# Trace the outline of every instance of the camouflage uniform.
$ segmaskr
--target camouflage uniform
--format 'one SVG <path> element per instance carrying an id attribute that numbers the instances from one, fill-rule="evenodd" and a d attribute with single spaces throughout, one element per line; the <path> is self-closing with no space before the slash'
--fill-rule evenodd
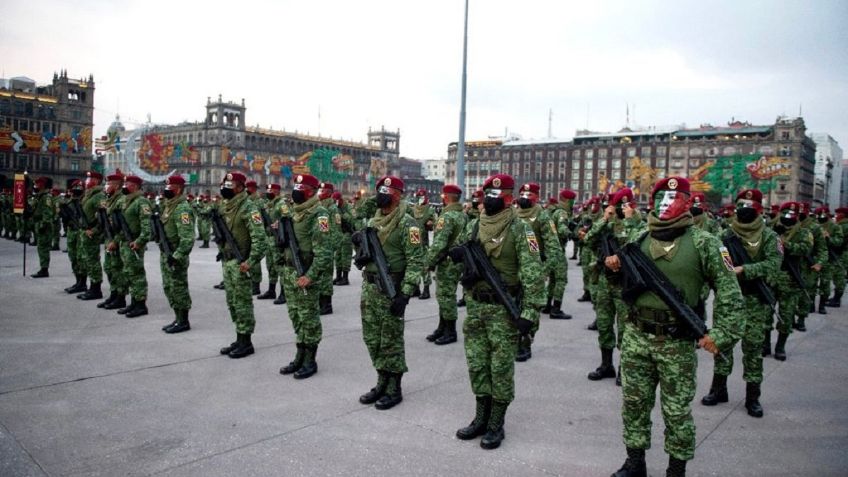
<path id="1" fill-rule="evenodd" d="M 841 273 L 844 281 L 844 273 L 839 265 L 844 237 L 842 227 L 830 220 L 826 222 L 820 225 L 823 233 L 823 241 L 825 242 L 826 252 L 828 257 L 825 261 L 819 276 L 818 294 L 820 298 L 819 313 L 824 310 L 824 303 L 830 296 L 831 283 L 835 283 L 837 273 Z"/>
<path id="2" fill-rule="evenodd" d="M 353 248 L 351 238 L 354 228 L 355 219 L 350 206 L 342 201 L 342 206 L 337 208 L 341 218 L 341 236 L 339 246 L 335 249 L 334 260 L 338 279 L 344 278 L 343 282 L 347 282 L 347 277 L 351 267 Z"/>
<path id="3" fill-rule="evenodd" d="M 467 218 L 462 209 L 462 205 L 458 203 L 452 203 L 445 206 L 435 225 L 435 233 L 433 242 L 427 254 L 427 265 L 429 270 L 436 270 L 436 297 L 439 309 L 439 323 L 436 330 L 432 334 L 427 336 L 428 340 L 440 345 L 456 342 L 456 321 L 458 316 L 456 296 L 456 292 L 462 270 L 461 264 L 455 264 L 447 256 L 450 248 L 457 245 L 466 225 Z"/>
<path id="4" fill-rule="evenodd" d="M 72 191 L 69 191 L 70 197 L 66 197 L 66 201 L 71 219 L 65 223 L 66 237 L 66 246 L 71 266 L 72 271 L 76 279 L 76 284 L 64 290 L 69 293 L 75 293 L 80 291 L 84 291 L 87 277 L 87 272 L 82 265 L 80 258 L 80 254 L 79 246 L 81 239 L 80 237 L 83 232 L 80 228 L 80 223 L 83 219 L 77 214 L 81 209 L 81 198 L 72 195 Z"/>
<path id="5" fill-rule="evenodd" d="M 53 216 L 52 237 L 51 250 L 56 251 L 60 250 L 61 229 L 62 225 L 59 213 L 59 208 L 61 197 L 57 194 L 52 195 L 53 209 Z"/>
<path id="6" fill-rule="evenodd" d="M 827 242 L 822 232 L 822 228 L 815 220 L 814 216 L 808 216 L 805 220 L 801 221 L 801 226 L 807 230 L 812 234 L 814 242 L 813 248 L 802 262 L 800 266 L 805 283 L 806 294 L 800 294 L 797 312 L 798 321 L 803 324 L 809 313 L 815 310 L 815 299 L 818 288 L 819 279 L 828 261 Z M 817 265 L 822 269 L 818 271 L 812 268 Z"/>
<path id="7" fill-rule="evenodd" d="M 208 248 L 211 233 L 210 210 L 210 204 L 208 198 L 199 203 L 196 211 L 197 213 L 196 218 L 199 237 L 203 244 L 200 248 Z"/>
<path id="8" fill-rule="evenodd" d="M 103 293 L 100 289 L 103 276 L 103 271 L 100 259 L 100 248 L 103 238 L 103 232 L 97 220 L 96 214 L 98 209 L 106 206 L 106 197 L 103 191 L 103 187 L 99 185 L 86 190 L 81 201 L 81 205 L 84 216 L 84 222 L 88 227 L 80 231 L 79 258 L 83 271 L 90 281 L 89 291 L 78 297 L 90 299 L 101 298 Z M 92 231 L 91 238 L 86 232 Z"/>
<path id="9" fill-rule="evenodd" d="M 282 270 L 279 269 L 278 262 L 280 261 L 279 252 L 276 245 L 276 238 L 273 232 L 274 230 L 272 225 L 271 231 L 265 229 L 266 245 L 265 259 L 269 282 L 268 291 L 257 298 L 260 299 L 269 299 L 276 298 L 276 286 L 279 280 L 282 288 L 283 287 L 282 278 Z M 268 217 L 272 224 L 276 222 L 279 218 L 274 216 L 275 212 L 282 200 L 282 196 L 276 195 L 273 200 L 265 198 L 263 206 Z"/>
<path id="10" fill-rule="evenodd" d="M 844 293 L 846 284 L 846 272 L 848 269 L 848 253 L 845 252 L 848 247 L 848 216 L 838 220 L 836 224 L 841 228 L 843 237 L 843 243 L 836 254 L 838 258 L 833 270 L 834 296 L 827 306 L 833 306 L 837 307 L 841 306 L 841 299 Z"/>
<path id="11" fill-rule="evenodd" d="M 262 262 L 266 249 L 266 248 L 263 244 L 262 253 L 257 261 L 251 265 L 250 273 L 251 287 L 251 291 L 252 295 L 259 295 L 262 281 Z M 255 193 L 251 194 L 247 193 L 247 200 L 251 201 L 256 211 L 265 206 L 266 199 Z M 263 237 L 266 235 L 263 227 Z M 226 273 L 226 266 L 225 268 L 225 275 Z"/>
<path id="12" fill-rule="evenodd" d="M 50 252 L 52 247 L 53 237 L 53 225 L 55 214 L 55 209 L 54 200 L 49 190 L 40 190 L 35 197 L 32 219 L 37 245 L 40 269 L 46 274 L 50 263 Z"/>
<path id="13" fill-rule="evenodd" d="M 551 302 L 561 302 L 568 282 L 567 278 L 568 266 L 568 262 L 566 255 L 566 247 L 573 234 L 572 230 L 575 226 L 572 210 L 573 199 L 569 199 L 564 201 L 562 200 L 554 207 L 550 210 L 551 217 L 556 228 L 557 234 L 562 252 L 563 259 L 561 264 L 555 263 L 551 263 L 553 270 L 549 273 L 548 298 Z"/>
<path id="14" fill-rule="evenodd" d="M 376 204 L 374 195 L 366 198 L 361 198 L 355 201 L 353 206 L 354 226 L 354 231 L 362 230 L 367 224 L 368 220 L 373 217 L 377 210 Z"/>
<path id="15" fill-rule="evenodd" d="M 784 252 L 783 264 L 779 273 L 774 274 L 770 282 L 775 289 L 779 303 L 778 320 L 775 327 L 779 333 L 778 340 L 775 350 L 775 358 L 785 360 L 785 343 L 794 326 L 796 314 L 802 320 L 809 312 L 809 300 L 804 297 L 806 290 L 800 287 L 787 271 L 790 262 L 800 269 L 802 279 L 804 279 L 804 269 L 808 269 L 807 258 L 814 248 L 815 243 L 812 232 L 800 224 L 787 228 L 777 221 L 774 229 L 778 233 Z M 765 324 L 766 334 L 764 352 L 769 348 L 766 354 L 770 354 L 770 340 L 772 325 L 772 319 Z"/>
<path id="16" fill-rule="evenodd" d="M 416 221 L 422 233 L 422 246 L 426 255 L 429 246 L 429 233 L 433 228 L 436 217 L 433 208 L 428 204 L 410 206 L 409 212 Z M 422 271 L 421 280 L 424 287 L 428 290 L 426 295 L 429 296 L 429 287 L 432 281 L 430 271 L 426 269 Z"/>
<path id="17" fill-rule="evenodd" d="M 342 218 L 334 200 L 330 197 L 320 201 L 322 206 L 327 210 L 330 218 L 330 223 L 329 240 L 333 251 L 337 250 L 340 246 L 343 236 L 341 227 L 342 223 Z M 329 314 L 333 313 L 332 306 L 333 284 L 333 277 L 332 268 L 331 266 L 329 272 L 321 275 L 318 281 L 319 298 L 321 310 L 321 314 Z"/>
<path id="18" fill-rule="evenodd" d="M 127 292 L 127 285 L 125 281 L 125 276 L 122 272 L 124 266 L 120 252 L 121 237 L 118 224 L 112 220 L 114 211 L 122 209 L 123 197 L 118 187 L 111 195 L 107 197 L 104 209 L 107 217 L 106 226 L 110 228 L 110 231 L 113 236 L 113 240 L 106 244 L 105 256 L 103 263 L 103 269 L 109 281 L 110 291 L 110 299 L 97 305 L 102 308 L 106 304 L 115 300 L 116 296 L 124 297 Z M 114 251 L 109 250 L 110 247 L 115 247 Z M 104 235 L 104 240 L 108 240 Z"/>
<path id="19" fill-rule="evenodd" d="M 124 196 L 122 203 L 121 210 L 133 241 L 138 246 L 134 252 L 130 247 L 130 243 L 122 236 L 120 251 L 122 261 L 124 268 L 122 273 L 133 302 L 145 302 L 148 295 L 148 286 L 144 264 L 144 256 L 146 244 L 151 239 L 150 218 L 152 212 L 150 202 L 138 191 Z"/>
<path id="20" fill-rule="evenodd" d="M 193 211 L 185 196 L 181 194 L 171 199 L 163 199 L 162 210 L 160 217 L 165 235 L 173 250 L 173 254 L 169 264 L 169 259 L 164 252 L 160 254 L 160 268 L 164 292 L 170 306 L 175 312 L 178 321 L 182 320 L 182 313 L 188 313 L 192 306 L 187 277 L 190 260 L 189 256 L 192 250 L 194 241 L 194 224 Z M 164 237 L 160 237 L 160 250 L 162 250 L 161 243 Z"/>

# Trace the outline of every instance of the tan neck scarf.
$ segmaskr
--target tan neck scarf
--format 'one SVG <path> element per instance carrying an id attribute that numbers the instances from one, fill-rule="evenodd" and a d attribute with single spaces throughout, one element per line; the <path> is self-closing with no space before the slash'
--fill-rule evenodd
<path id="1" fill-rule="evenodd" d="M 515 215 L 512 207 L 506 207 L 504 210 L 491 217 L 484 212 L 480 214 L 478 237 L 487 254 L 492 257 L 499 257 L 504 240 L 509 227 Z"/>

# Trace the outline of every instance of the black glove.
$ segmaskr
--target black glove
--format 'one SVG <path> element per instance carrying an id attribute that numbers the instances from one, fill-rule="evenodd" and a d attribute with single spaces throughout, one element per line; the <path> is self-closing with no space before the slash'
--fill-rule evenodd
<path id="1" fill-rule="evenodd" d="M 533 326 L 533 322 L 529 320 L 523 318 L 519 318 L 516 323 L 516 326 L 521 336 L 522 335 L 529 335 Z"/>
<path id="2" fill-rule="evenodd" d="M 409 300 L 408 296 L 402 293 L 398 293 L 391 303 L 390 308 L 390 312 L 395 316 L 399 317 L 403 317 L 405 310 Z"/>
<path id="3" fill-rule="evenodd" d="M 166 260 L 168 265 L 170 268 L 174 268 L 177 264 L 178 263 L 177 259 L 172 256 L 168 256 Z"/>

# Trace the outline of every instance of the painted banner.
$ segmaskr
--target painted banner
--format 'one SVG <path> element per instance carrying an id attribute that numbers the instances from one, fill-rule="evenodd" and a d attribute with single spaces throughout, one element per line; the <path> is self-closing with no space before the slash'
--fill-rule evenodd
<path id="1" fill-rule="evenodd" d="M 26 189 L 26 174 L 15 174 L 13 190 L 13 214 L 23 214 L 26 207 L 26 200 L 27 196 Z"/>

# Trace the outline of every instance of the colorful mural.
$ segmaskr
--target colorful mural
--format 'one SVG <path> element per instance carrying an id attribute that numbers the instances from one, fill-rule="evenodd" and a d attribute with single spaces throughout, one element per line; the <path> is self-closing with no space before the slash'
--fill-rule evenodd
<path id="1" fill-rule="evenodd" d="M 71 153 L 85 153 L 91 150 L 92 138 L 91 128 L 85 128 L 75 135 L 64 133 L 57 136 L 50 132 L 36 132 L 16 131 L 7 127 L 0 127 L 0 151 L 15 152 L 35 152 L 56 154 Z"/>
<path id="2" fill-rule="evenodd" d="M 718 193 L 722 196 L 732 196 L 739 190 L 750 188 L 757 188 L 766 194 L 776 186 L 774 179 L 780 177 L 787 177 L 791 175 L 792 167 L 790 161 L 784 158 L 773 156 L 763 156 L 755 154 L 747 155 L 737 155 L 719 157 L 704 164 L 690 174 L 690 179 L 693 190 Z"/>
<path id="3" fill-rule="evenodd" d="M 658 170 L 651 167 L 649 162 L 643 162 L 638 156 L 629 160 L 630 169 L 627 178 L 627 184 L 633 191 L 634 195 L 638 197 L 641 192 L 649 194 L 658 176 Z"/>
<path id="4" fill-rule="evenodd" d="M 141 144 L 138 151 L 136 152 L 136 156 L 142 169 L 153 174 L 160 174 L 168 171 L 172 163 L 180 162 L 186 164 L 195 165 L 199 163 L 200 157 L 199 151 L 194 147 L 185 142 L 173 143 L 169 141 L 166 142 L 160 134 L 147 134 L 142 137 Z"/>
<path id="5" fill-rule="evenodd" d="M 305 153 L 298 157 L 287 155 L 266 155 L 246 153 L 242 151 L 234 152 L 224 145 L 221 150 L 222 163 L 229 168 L 258 173 L 263 173 L 267 176 L 283 177 L 289 179 L 298 174 L 312 174 L 322 181 L 337 183 L 349 178 L 354 170 L 354 161 L 352 156 L 340 153 L 336 150 L 325 148 L 320 148 Z"/>

